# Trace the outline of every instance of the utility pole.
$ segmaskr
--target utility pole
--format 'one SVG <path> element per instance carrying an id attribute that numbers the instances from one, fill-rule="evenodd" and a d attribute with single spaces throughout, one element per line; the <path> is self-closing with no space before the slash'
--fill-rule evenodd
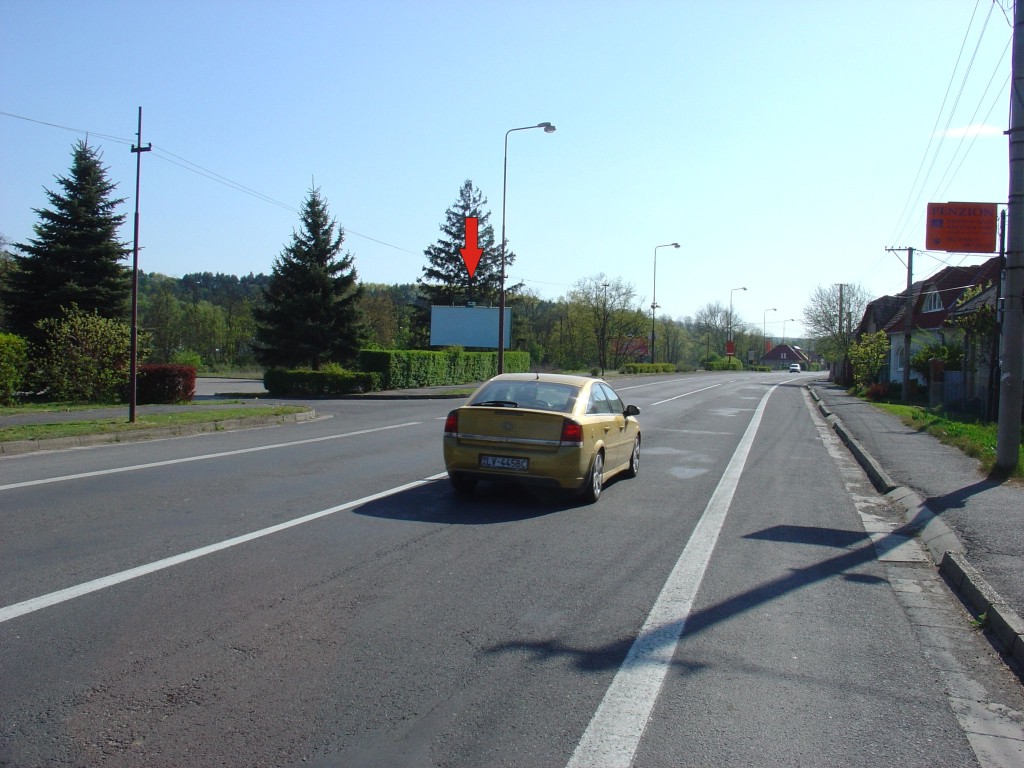
<path id="1" fill-rule="evenodd" d="M 990 423 L 997 420 L 999 395 L 1000 333 L 1002 326 L 1002 307 L 1003 279 L 1005 275 L 1006 259 L 1007 212 L 1004 208 L 1001 212 L 999 236 L 999 277 L 996 282 L 996 286 L 994 306 L 995 316 L 995 327 L 992 337 L 989 355 L 989 371 L 985 415 L 985 420 Z"/>
<path id="2" fill-rule="evenodd" d="M 906 251 L 908 256 L 907 265 L 907 282 L 904 315 L 904 352 L 901 402 L 905 403 L 909 402 L 910 371 L 912 332 L 912 321 L 913 299 L 912 286 L 913 276 L 913 260 L 914 248 L 885 248 L 890 252 Z"/>
<path id="3" fill-rule="evenodd" d="M 132 291 L 130 358 L 129 407 L 129 422 L 134 423 L 136 419 L 137 391 L 138 319 L 138 279 L 139 201 L 141 166 L 141 153 L 152 150 L 152 144 L 142 147 L 142 106 L 138 110 L 138 145 L 131 146 L 131 151 L 137 155 L 137 170 L 134 219 Z"/>
<path id="4" fill-rule="evenodd" d="M 839 301 L 837 321 L 838 326 L 837 331 L 837 336 L 840 346 L 841 356 L 837 361 L 838 369 L 834 378 L 837 383 L 844 384 L 846 350 L 843 334 L 843 318 L 844 290 L 845 284 L 837 284 L 839 289 Z"/>
<path id="5" fill-rule="evenodd" d="M 1009 188 L 1008 201 L 1009 235 L 1005 266 L 1005 292 L 1003 310 L 999 412 L 997 435 L 996 469 L 1008 471 L 1017 465 L 1019 459 L 1024 369 L 1024 97 L 1021 93 L 1021 81 L 1024 76 L 1024 2 L 1015 2 L 1014 7 L 1014 22 L 1011 82 L 1011 101 L 1009 137 Z"/>

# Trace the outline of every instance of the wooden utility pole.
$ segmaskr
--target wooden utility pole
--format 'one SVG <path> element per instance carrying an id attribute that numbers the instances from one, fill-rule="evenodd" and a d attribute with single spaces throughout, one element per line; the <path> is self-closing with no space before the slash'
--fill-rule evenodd
<path id="1" fill-rule="evenodd" d="M 131 151 L 137 155 L 137 168 L 134 222 L 131 315 L 130 368 L 129 397 L 129 422 L 134 423 L 136 419 L 137 391 L 138 321 L 138 279 L 139 201 L 141 166 L 141 153 L 152 150 L 152 144 L 142 147 L 142 106 L 138 110 L 138 146 L 133 145 Z"/>
<path id="2" fill-rule="evenodd" d="M 1015 2 L 1011 82 L 1011 101 L 1009 137 L 1009 187 L 1008 202 L 1009 234 L 1005 265 L 1005 290 L 1002 316 L 1000 389 L 996 465 L 997 470 L 1007 471 L 1016 466 L 1019 460 L 1024 369 L 1024 95 L 1020 92 L 1024 84 L 1024 2 Z"/>

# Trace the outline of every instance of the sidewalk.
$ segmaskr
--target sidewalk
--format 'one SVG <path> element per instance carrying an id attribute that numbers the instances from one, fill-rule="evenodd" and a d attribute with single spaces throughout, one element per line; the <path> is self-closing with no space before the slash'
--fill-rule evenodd
<path id="1" fill-rule="evenodd" d="M 867 472 L 878 491 L 905 508 L 908 524 L 915 528 L 948 582 L 979 614 L 985 614 L 1004 651 L 1024 669 L 1024 506 L 1024 486 L 1018 482 L 997 483 L 987 480 L 979 468 L 978 462 L 926 433 L 913 430 L 889 414 L 827 382 L 815 382 L 808 385 L 821 410 Z"/>

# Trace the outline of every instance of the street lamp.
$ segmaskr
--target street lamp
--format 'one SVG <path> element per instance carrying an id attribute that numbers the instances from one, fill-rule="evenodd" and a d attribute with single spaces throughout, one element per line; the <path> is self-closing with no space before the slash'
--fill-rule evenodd
<path id="1" fill-rule="evenodd" d="M 656 310 L 659 306 L 656 302 L 656 280 L 657 258 L 657 249 L 667 247 L 681 248 L 678 242 L 656 246 L 654 250 L 654 272 L 652 290 L 652 301 L 651 305 L 652 315 L 651 347 L 650 354 L 650 359 L 651 363 L 655 363 L 655 316 Z"/>
<path id="2" fill-rule="evenodd" d="M 536 125 L 511 129 L 506 132 L 504 142 L 503 194 L 502 199 L 502 223 L 501 246 L 499 317 L 498 353 L 497 370 L 499 374 L 504 373 L 505 309 L 506 249 L 505 243 L 506 215 L 507 169 L 508 137 L 511 132 L 541 128 L 547 133 L 553 133 L 557 129 L 549 122 L 543 122 Z"/>
<path id="3" fill-rule="evenodd" d="M 762 352 L 760 357 L 763 362 L 763 359 L 766 353 L 766 315 L 768 311 L 777 311 L 777 308 L 769 308 L 764 311 L 763 318 Z"/>
<path id="4" fill-rule="evenodd" d="M 728 342 L 733 342 L 733 294 L 737 291 L 746 291 L 747 287 L 740 287 L 738 288 L 731 289 L 730 294 L 730 305 L 728 321 Z M 729 356 L 729 351 L 727 346 L 727 356 Z M 735 353 L 734 349 L 732 354 Z"/>
<path id="5" fill-rule="evenodd" d="M 783 329 L 781 345 L 785 345 L 785 337 L 786 339 L 785 330 L 785 326 L 786 322 L 795 321 L 795 318 L 783 319 Z"/>

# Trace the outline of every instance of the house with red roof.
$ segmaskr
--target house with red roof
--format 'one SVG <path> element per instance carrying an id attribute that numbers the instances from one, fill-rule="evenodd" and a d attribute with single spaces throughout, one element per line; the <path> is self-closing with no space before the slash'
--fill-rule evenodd
<path id="1" fill-rule="evenodd" d="M 947 321 L 959 309 L 958 304 L 968 290 L 977 287 L 985 288 L 998 282 L 1000 278 L 1000 260 L 997 256 L 978 266 L 947 267 L 925 280 L 914 283 L 910 291 L 910 321 L 911 343 L 909 353 L 905 348 L 907 293 L 877 299 L 869 304 L 857 332 L 857 336 L 883 329 L 889 337 L 890 345 L 887 381 L 902 382 L 904 369 L 917 350 L 933 344 L 953 345 L 963 343 L 963 333 Z M 911 371 L 911 379 L 926 385 Z"/>

